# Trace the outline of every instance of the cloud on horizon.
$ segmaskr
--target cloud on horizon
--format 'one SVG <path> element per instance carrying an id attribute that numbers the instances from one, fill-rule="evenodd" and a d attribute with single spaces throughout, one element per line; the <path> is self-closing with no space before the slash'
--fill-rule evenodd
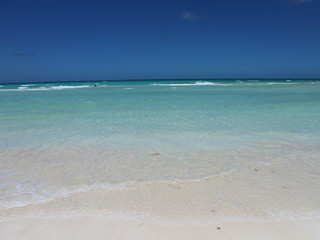
<path id="1" fill-rule="evenodd" d="M 27 57 L 36 56 L 36 54 L 34 53 L 30 53 L 16 52 L 18 53 L 13 53 L 12 56 L 21 57 Z"/>
<path id="2" fill-rule="evenodd" d="M 181 18 L 187 21 L 197 21 L 201 20 L 201 16 L 197 14 L 193 13 L 189 11 L 183 11 L 180 15 Z"/>

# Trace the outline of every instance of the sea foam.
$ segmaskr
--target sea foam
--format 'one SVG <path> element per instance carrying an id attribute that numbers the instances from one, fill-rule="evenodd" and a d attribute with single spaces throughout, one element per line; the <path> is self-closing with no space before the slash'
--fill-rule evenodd
<path id="1" fill-rule="evenodd" d="M 17 88 L 11 89 L 0 89 L 0 91 L 4 91 L 2 92 L 9 91 L 44 91 L 57 90 L 74 89 L 84 88 L 88 88 L 93 87 L 88 85 L 72 86 L 65 85 L 57 86 L 48 86 L 32 87 L 30 87 L 34 85 L 22 85 Z"/>
<path id="2" fill-rule="evenodd" d="M 198 81 L 194 83 L 157 83 L 151 84 L 154 86 L 227 86 L 230 84 L 226 84 L 211 82 L 202 81 Z"/>

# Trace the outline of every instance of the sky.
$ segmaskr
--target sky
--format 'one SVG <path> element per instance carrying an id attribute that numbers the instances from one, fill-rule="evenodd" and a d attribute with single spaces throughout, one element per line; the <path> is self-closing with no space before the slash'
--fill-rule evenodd
<path id="1" fill-rule="evenodd" d="M 320 78 L 320 0 L 201 0 L 191 1 L 113 0 L 0 0 L 0 83 L 24 82 L 71 81 L 132 79 L 209 78 Z"/>

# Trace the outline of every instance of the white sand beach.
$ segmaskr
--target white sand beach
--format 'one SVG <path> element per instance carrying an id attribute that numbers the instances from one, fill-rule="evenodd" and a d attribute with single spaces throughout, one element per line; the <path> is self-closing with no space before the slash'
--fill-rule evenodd
<path id="1" fill-rule="evenodd" d="M 251 239 L 260 240 L 316 240 L 320 239 L 320 218 L 300 219 L 265 221 L 220 221 L 204 224 L 169 224 L 150 222 L 146 222 L 122 218 L 98 217 L 83 216 L 71 218 L 44 218 L 26 217 L 13 220 L 3 221 L 0 224 L 0 239 L 9 240 L 15 240 L 19 239 L 28 240 L 73 240 L 124 239 L 136 240 L 149 239 L 157 240 L 163 239 L 170 240 L 217 239 L 222 240 L 226 239 L 245 240 Z"/>

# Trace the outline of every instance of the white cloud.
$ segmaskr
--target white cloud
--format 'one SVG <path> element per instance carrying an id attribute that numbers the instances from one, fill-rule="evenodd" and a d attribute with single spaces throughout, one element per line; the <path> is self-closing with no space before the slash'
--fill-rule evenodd
<path id="1" fill-rule="evenodd" d="M 202 18 L 198 15 L 189 11 L 185 11 L 181 13 L 180 16 L 183 19 L 187 21 L 197 21 L 201 19 Z"/>

